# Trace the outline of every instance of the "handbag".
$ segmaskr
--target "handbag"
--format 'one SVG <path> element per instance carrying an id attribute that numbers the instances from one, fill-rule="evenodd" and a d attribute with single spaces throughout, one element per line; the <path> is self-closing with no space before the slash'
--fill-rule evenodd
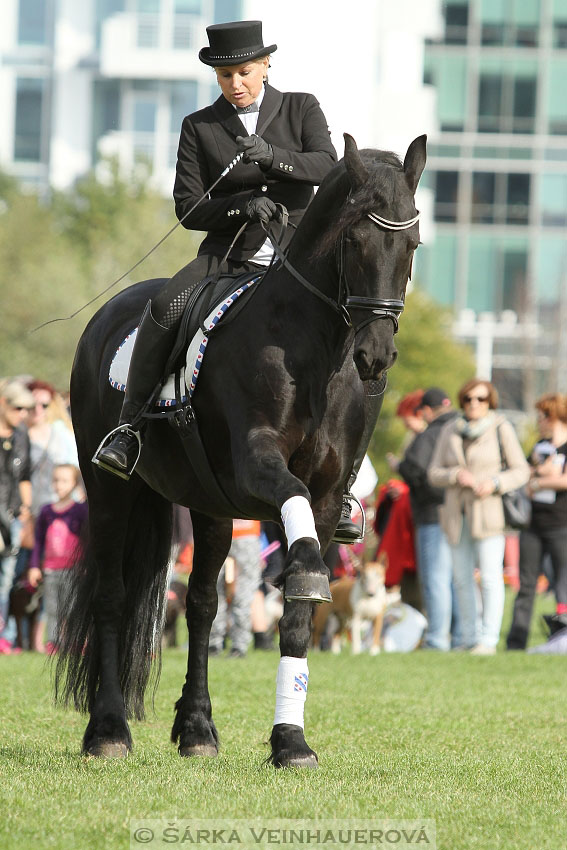
<path id="1" fill-rule="evenodd" d="M 530 525 L 532 514 L 532 505 L 525 486 L 513 490 L 502 494 L 501 496 L 504 514 L 505 524 L 510 528 L 520 530 L 526 529 Z M 504 472 L 508 467 L 503 450 L 500 431 L 500 426 L 497 426 L 497 432 L 501 461 L 501 468 Z"/>

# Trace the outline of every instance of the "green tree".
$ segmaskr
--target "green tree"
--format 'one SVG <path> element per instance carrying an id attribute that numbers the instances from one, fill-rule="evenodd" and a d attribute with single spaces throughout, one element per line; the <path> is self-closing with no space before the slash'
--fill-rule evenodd
<path id="1" fill-rule="evenodd" d="M 0 376 L 26 374 L 49 380 L 62 390 L 67 389 L 75 348 L 87 321 L 103 303 L 122 289 L 137 281 L 154 277 L 168 278 L 195 256 L 200 236 L 180 227 L 142 264 L 116 286 L 107 288 L 148 252 L 176 223 L 173 204 L 148 188 L 147 180 L 140 175 L 123 178 L 110 162 L 107 181 L 100 183 L 91 173 L 69 193 L 56 193 L 46 202 L 22 193 L 10 178 L 0 175 L 0 264 L 2 279 L 3 308 L 0 317 Z M 97 299 L 71 320 L 53 323 L 32 333 L 35 327 L 46 321 L 71 315 L 93 299 Z"/>

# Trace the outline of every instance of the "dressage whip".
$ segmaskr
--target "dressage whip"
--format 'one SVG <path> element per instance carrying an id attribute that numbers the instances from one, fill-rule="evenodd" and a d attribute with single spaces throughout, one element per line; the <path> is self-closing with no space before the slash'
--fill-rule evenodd
<path id="1" fill-rule="evenodd" d="M 217 185 L 242 158 L 245 152 L 241 152 L 236 155 L 234 159 L 230 162 L 215 181 L 203 194 L 193 206 L 146 254 L 124 273 L 103 290 L 69 316 L 52 319 L 45 322 L 27 332 L 28 336 L 46 326 L 58 322 L 70 320 L 96 301 L 130 274 L 150 256 L 183 222 L 211 192 Z"/>

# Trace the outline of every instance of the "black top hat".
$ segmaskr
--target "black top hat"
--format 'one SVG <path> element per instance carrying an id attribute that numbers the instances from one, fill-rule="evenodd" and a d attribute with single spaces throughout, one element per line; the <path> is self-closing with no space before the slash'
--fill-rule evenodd
<path id="1" fill-rule="evenodd" d="M 268 55 L 277 49 L 277 45 L 264 46 L 262 35 L 262 22 L 254 20 L 222 23 L 209 26 L 207 30 L 210 47 L 203 47 L 199 53 L 199 59 L 205 64 L 217 67 L 237 65 Z"/>

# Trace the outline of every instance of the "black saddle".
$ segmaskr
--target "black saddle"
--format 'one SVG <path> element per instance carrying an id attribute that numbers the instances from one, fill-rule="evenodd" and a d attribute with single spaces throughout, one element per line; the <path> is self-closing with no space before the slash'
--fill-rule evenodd
<path id="1" fill-rule="evenodd" d="M 238 274 L 223 273 L 219 278 L 218 274 L 208 276 L 195 284 L 188 298 L 181 320 L 175 342 L 164 372 L 165 376 L 175 373 L 185 365 L 186 352 L 190 342 L 199 329 L 207 336 L 211 331 L 204 327 L 204 321 L 213 309 L 221 303 L 237 289 L 254 279 L 264 277 L 266 271 L 256 270 L 257 271 Z M 231 308 L 230 312 L 222 322 L 225 327 L 242 310 L 255 288 L 246 291 Z"/>

